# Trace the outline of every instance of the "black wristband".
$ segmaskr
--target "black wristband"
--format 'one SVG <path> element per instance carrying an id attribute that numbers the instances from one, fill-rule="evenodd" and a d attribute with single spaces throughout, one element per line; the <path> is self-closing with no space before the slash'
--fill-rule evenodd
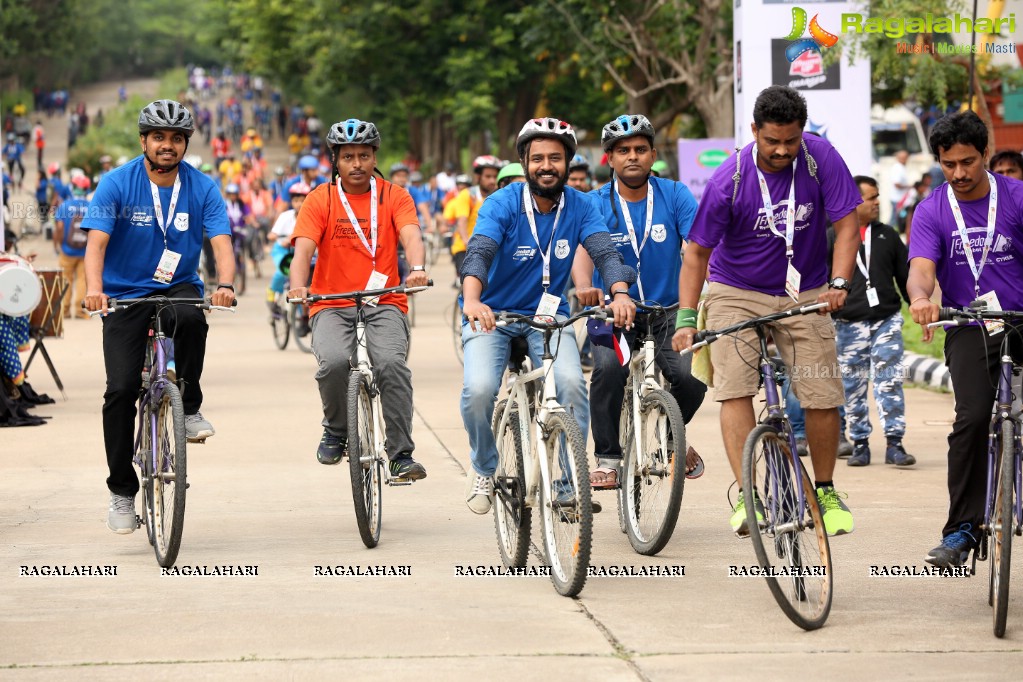
<path id="1" fill-rule="evenodd" d="M 229 284 L 219 283 L 217 287 L 218 290 L 223 288 L 230 289 L 233 293 L 235 290 L 235 288 L 233 284 Z"/>
<path id="2" fill-rule="evenodd" d="M 615 290 L 617 291 L 612 291 L 611 294 L 612 298 L 617 295 L 621 294 L 630 295 L 628 290 Z"/>

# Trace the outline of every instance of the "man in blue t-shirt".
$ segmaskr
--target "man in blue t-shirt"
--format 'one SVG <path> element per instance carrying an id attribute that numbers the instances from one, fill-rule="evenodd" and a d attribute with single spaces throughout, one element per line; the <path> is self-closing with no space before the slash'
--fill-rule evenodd
<path id="1" fill-rule="evenodd" d="M 138 119 L 142 155 L 107 174 L 98 186 L 81 227 L 89 231 L 85 257 L 87 310 L 106 310 L 109 298 L 124 299 L 159 295 L 192 299 L 203 296 L 203 284 L 196 271 L 205 233 L 210 238 L 220 283 L 211 298 L 212 305 L 229 306 L 233 304 L 234 255 L 224 203 L 213 181 L 189 164 L 182 162 L 195 125 L 188 109 L 172 100 L 157 100 L 143 108 Z M 109 470 L 107 484 L 112 494 L 107 524 L 115 533 L 128 534 L 136 529 L 134 497 L 140 486 L 132 465 L 135 404 L 140 388 L 148 326 L 155 308 L 151 305 L 138 305 L 103 317 L 103 347 L 107 378 L 103 412 L 104 437 Z M 173 338 L 177 375 L 182 379 L 186 438 L 201 442 L 215 431 L 200 411 L 203 397 L 200 385 L 208 327 L 200 308 L 182 305 L 166 309 L 161 318 L 168 337 Z"/>
<path id="2" fill-rule="evenodd" d="M 644 115 L 621 115 L 603 127 L 601 143 L 613 172 L 613 180 L 593 193 L 612 240 L 626 264 L 637 270 L 637 280 L 628 293 L 635 299 L 667 306 L 678 301 L 678 281 L 682 260 L 681 253 L 697 210 L 697 202 L 686 185 L 651 175 L 651 168 L 657 157 L 654 128 Z M 629 368 L 622 365 L 613 349 L 593 344 L 594 367 L 590 387 L 590 421 L 593 432 L 596 467 L 590 474 L 594 489 L 617 489 L 622 457 L 619 435 L 620 417 Z M 670 385 L 670 392 L 678 404 L 685 424 L 689 422 L 703 402 L 707 386 L 692 376 L 690 356 L 683 358 L 671 348 L 675 320 L 642 316 L 633 330 L 625 335 L 629 343 L 647 333 L 649 323 L 657 340 L 656 361 Z M 573 275 L 578 299 L 582 305 L 599 305 L 604 296 L 600 276 L 594 276 L 592 262 L 584 248 L 577 251 Z M 691 447 L 685 472 L 692 477 L 702 475 L 702 461 Z"/>
<path id="3" fill-rule="evenodd" d="M 12 132 L 7 134 L 7 142 L 3 148 L 3 158 L 7 161 L 8 173 L 19 189 L 21 189 L 25 173 L 25 169 L 21 158 L 24 152 L 24 146 L 18 139 L 16 134 Z M 14 172 L 15 166 L 20 170 L 19 174 L 15 179 Z"/>
<path id="4" fill-rule="evenodd" d="M 499 458 L 491 426 L 492 413 L 513 338 L 525 337 L 534 366 L 540 366 L 543 349 L 543 333 L 521 322 L 496 327 L 498 312 L 567 317 L 569 309 L 565 295 L 575 248 L 584 243 L 610 289 L 615 323 L 621 326 L 631 325 L 635 309 L 628 292 L 636 273 L 623 263 L 596 208 L 585 195 L 565 186 L 569 162 L 578 145 L 573 127 L 555 118 L 530 119 L 518 135 L 516 146 L 528 182 L 511 185 L 490 195 L 481 207 L 463 265 L 463 314 L 464 380 L 460 409 L 469 438 L 473 471 L 469 477 L 468 505 L 477 515 L 489 512 L 493 501 L 493 479 Z M 573 413 L 583 435 L 587 434 L 589 415 L 585 385 L 573 332 L 569 327 L 556 336 L 552 343 L 558 402 Z M 571 352 L 557 352 L 563 342 Z M 594 500 L 593 511 L 600 511 Z"/>
<path id="5" fill-rule="evenodd" d="M 56 211 L 53 238 L 54 247 L 59 255 L 59 264 L 68 283 L 72 288 L 64 296 L 62 305 L 64 318 L 68 318 L 73 308 L 76 317 L 88 319 L 88 315 L 82 308 L 86 287 L 84 260 L 88 232 L 83 230 L 81 225 L 88 212 L 89 203 L 85 198 L 90 188 L 91 183 L 86 175 L 79 175 L 71 179 L 72 191 L 72 199 L 61 203 Z"/>

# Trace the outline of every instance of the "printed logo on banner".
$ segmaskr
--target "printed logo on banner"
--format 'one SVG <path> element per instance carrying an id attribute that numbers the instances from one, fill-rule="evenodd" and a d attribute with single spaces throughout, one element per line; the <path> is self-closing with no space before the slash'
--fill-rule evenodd
<path id="1" fill-rule="evenodd" d="M 791 62 L 788 58 L 788 52 L 791 45 L 786 39 L 771 39 L 772 65 L 772 84 L 790 87 L 799 90 L 836 90 L 841 88 L 841 65 L 839 61 L 825 68 L 823 57 L 818 51 L 808 50 L 802 53 Z"/>
<path id="2" fill-rule="evenodd" d="M 833 47 L 838 41 L 838 36 L 822 28 L 818 21 L 819 15 L 814 15 L 807 25 L 807 13 L 802 7 L 792 7 L 792 25 L 789 35 L 784 39 L 791 43 L 786 50 L 786 57 L 790 63 L 795 61 L 808 52 L 812 52 L 820 55 L 821 49 Z M 809 31 L 810 37 L 804 39 L 804 33 Z"/>

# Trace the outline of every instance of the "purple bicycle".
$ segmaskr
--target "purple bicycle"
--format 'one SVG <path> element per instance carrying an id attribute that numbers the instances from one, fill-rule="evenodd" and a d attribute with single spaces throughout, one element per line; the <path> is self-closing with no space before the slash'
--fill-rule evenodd
<path id="1" fill-rule="evenodd" d="M 759 347 L 759 369 L 766 396 L 766 405 L 758 423 L 749 435 L 744 446 L 742 465 L 742 488 L 747 518 L 747 528 L 759 530 L 749 533 L 762 572 L 776 601 L 789 619 L 804 630 L 813 630 L 822 627 L 830 612 L 833 588 L 832 564 L 828 540 L 818 499 L 813 486 L 797 455 L 794 435 L 785 414 L 780 395 L 778 382 L 785 372 L 785 366 L 776 364 L 769 352 L 766 327 L 772 323 L 788 317 L 807 314 L 827 307 L 828 303 L 815 303 L 744 321 L 724 329 L 697 332 L 692 350 L 708 345 L 721 337 L 749 330 L 755 331 Z M 736 338 L 736 343 L 752 343 L 752 339 Z"/>

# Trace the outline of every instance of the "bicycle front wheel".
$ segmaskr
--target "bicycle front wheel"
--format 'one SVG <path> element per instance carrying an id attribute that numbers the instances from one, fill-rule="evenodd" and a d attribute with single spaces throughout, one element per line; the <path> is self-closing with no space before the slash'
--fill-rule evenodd
<path id="1" fill-rule="evenodd" d="M 462 311 L 459 305 L 457 295 L 452 308 L 451 325 L 453 336 L 453 340 L 456 357 L 460 364 L 464 364 L 464 360 L 462 336 Z"/>
<path id="2" fill-rule="evenodd" d="M 517 409 L 511 410 L 502 430 L 501 421 L 507 407 L 507 399 L 500 401 L 495 410 L 493 427 L 498 450 L 498 464 L 494 479 L 494 502 L 493 506 L 498 547 L 505 567 L 525 567 L 527 559 L 532 519 L 531 514 L 532 510 L 526 506 L 526 487 L 519 415 Z"/>
<path id="3" fill-rule="evenodd" d="M 550 478 L 541 482 L 540 499 L 544 544 L 554 586 L 559 594 L 570 597 L 578 595 L 586 581 L 592 542 L 592 512 L 588 465 L 582 434 L 574 418 L 566 413 L 555 412 L 549 415 L 544 426 L 544 439 L 550 470 Z"/>
<path id="4" fill-rule="evenodd" d="M 833 580 L 829 545 L 817 496 L 808 476 L 800 463 L 794 463 L 787 436 L 771 425 L 761 424 L 750 433 L 743 451 L 743 487 L 748 526 L 760 568 L 776 601 L 789 619 L 805 630 L 819 629 L 828 617 L 832 600 Z M 801 510 L 797 494 L 801 484 L 805 503 Z"/>
<path id="5" fill-rule="evenodd" d="M 632 392 L 627 388 L 624 398 L 619 423 L 619 436 L 620 446 L 623 453 L 627 452 L 634 447 Z M 622 533 L 628 533 L 628 522 L 626 518 L 627 514 L 628 504 L 625 497 L 627 486 L 619 485 L 617 492 L 617 502 L 619 526 Z"/>
<path id="6" fill-rule="evenodd" d="M 139 409 L 141 413 L 140 421 L 142 425 L 139 437 L 139 446 L 135 456 L 135 463 L 139 466 L 142 484 L 141 489 L 143 496 L 143 502 L 141 516 L 141 525 L 146 528 L 148 542 L 152 547 L 155 543 L 155 531 L 152 514 L 154 489 L 153 488 L 152 473 L 154 468 L 153 461 L 152 413 L 150 401 L 143 395 L 144 399 L 140 400 Z M 151 347 L 147 351 L 147 365 L 151 360 Z"/>
<path id="7" fill-rule="evenodd" d="M 294 341 L 296 346 L 302 351 L 306 353 L 312 353 L 311 342 L 311 331 L 308 324 L 308 312 L 306 307 L 302 304 L 292 304 L 288 313 Z"/>
<path id="8" fill-rule="evenodd" d="M 276 346 L 281 350 L 285 349 L 289 339 L 291 323 L 289 319 L 288 309 L 288 305 L 284 297 L 278 295 L 271 304 L 270 321 Z"/>
<path id="9" fill-rule="evenodd" d="M 993 612 L 993 629 L 995 636 L 1001 638 L 1005 633 L 1009 595 L 1010 569 L 1014 514 L 1015 444 L 1015 422 L 1011 419 L 1006 419 L 1001 422 L 1000 439 L 1000 461 L 993 515 L 991 522 L 991 541 L 990 564 L 991 576 L 990 589 Z"/>
<path id="10" fill-rule="evenodd" d="M 356 519 L 362 541 L 369 548 L 375 547 L 379 542 L 381 527 L 382 464 L 375 451 L 375 439 L 371 400 L 366 379 L 359 371 L 351 371 L 347 405 L 348 445 L 352 489 Z"/>
<path id="11" fill-rule="evenodd" d="M 156 417 L 154 470 L 150 479 L 152 492 L 150 512 L 154 531 L 154 548 L 158 562 L 163 567 L 173 566 L 179 550 L 183 529 L 187 483 L 187 466 L 185 422 L 182 400 L 177 386 L 167 383 L 156 409 Z"/>

